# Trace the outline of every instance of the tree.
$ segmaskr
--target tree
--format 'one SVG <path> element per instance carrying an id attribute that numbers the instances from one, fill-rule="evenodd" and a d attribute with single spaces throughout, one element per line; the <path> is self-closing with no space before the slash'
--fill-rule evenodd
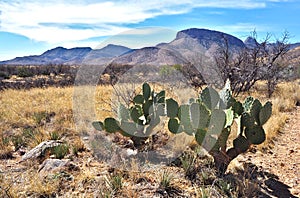
<path id="1" fill-rule="evenodd" d="M 279 72 L 282 68 L 279 60 L 285 55 L 289 48 L 288 39 L 289 41 L 289 33 L 285 31 L 280 39 L 276 39 L 276 43 L 270 43 L 271 35 L 268 33 L 262 42 L 257 42 L 257 35 L 255 31 L 253 31 L 250 37 L 253 41 L 251 45 L 243 49 L 237 54 L 232 53 L 228 44 L 226 37 L 224 37 L 224 44 L 217 52 L 215 57 L 215 61 L 220 70 L 222 75 L 222 80 L 225 82 L 227 78 L 231 81 L 231 85 L 234 93 L 237 95 L 242 92 L 249 91 L 252 86 L 259 80 L 267 80 L 268 94 L 269 98 L 272 95 L 278 82 L 280 77 Z"/>

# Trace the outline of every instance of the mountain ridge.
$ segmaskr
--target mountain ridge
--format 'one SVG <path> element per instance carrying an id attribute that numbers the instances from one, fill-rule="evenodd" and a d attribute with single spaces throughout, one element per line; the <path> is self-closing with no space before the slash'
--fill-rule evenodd
<path id="1" fill-rule="evenodd" d="M 212 57 L 221 47 L 225 47 L 227 45 L 231 53 L 237 53 L 244 48 L 252 48 L 258 44 L 255 38 L 249 37 L 244 41 L 232 35 L 220 31 L 196 28 L 190 28 L 177 32 L 176 37 L 170 43 L 160 43 L 153 47 L 146 47 L 139 49 L 131 49 L 125 46 L 110 44 L 100 49 L 93 49 L 89 47 L 76 47 L 68 49 L 63 47 L 57 47 L 46 51 L 40 55 L 17 57 L 13 59 L 4 61 L 0 61 L 0 65 L 36 65 L 59 64 L 77 65 L 86 64 L 107 64 L 111 62 L 115 62 L 121 64 L 153 64 L 157 65 L 170 64 L 181 64 L 189 61 L 191 57 L 193 58 L 200 54 L 203 56 Z M 290 45 L 290 50 L 300 46 L 300 43 L 295 43 Z"/>

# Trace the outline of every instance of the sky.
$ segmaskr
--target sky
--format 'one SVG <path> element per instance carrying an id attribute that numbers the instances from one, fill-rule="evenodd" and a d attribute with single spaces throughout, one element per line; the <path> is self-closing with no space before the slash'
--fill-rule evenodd
<path id="1" fill-rule="evenodd" d="M 190 28 L 203 28 L 221 31 L 235 36 L 243 40 L 255 30 L 259 39 L 263 39 L 268 32 L 275 39 L 280 37 L 285 30 L 289 32 L 291 43 L 300 42 L 300 24 L 297 16 L 300 10 L 300 0 L 217 0 L 213 1 L 203 0 L 149 0 L 145 1 L 139 0 L 67 0 L 0 0 L 0 61 L 28 55 L 38 55 L 47 50 L 60 46 L 67 48 L 80 47 L 100 48 L 109 43 L 116 44 L 122 44 L 132 48 L 138 48 L 150 45 L 155 45 L 161 42 L 168 42 L 175 38 L 176 32 L 182 30 Z"/>

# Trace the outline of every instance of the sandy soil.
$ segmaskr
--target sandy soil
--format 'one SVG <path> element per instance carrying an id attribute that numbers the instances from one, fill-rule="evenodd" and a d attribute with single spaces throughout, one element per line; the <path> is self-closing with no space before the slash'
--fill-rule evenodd
<path id="1" fill-rule="evenodd" d="M 270 150 L 263 152 L 257 151 L 254 153 L 249 152 L 240 158 L 239 160 L 249 164 L 253 165 L 262 173 L 260 177 L 261 180 L 260 185 L 265 191 L 265 197 L 300 197 L 300 106 L 294 111 L 289 113 L 289 119 L 284 128 L 281 134 L 280 133 L 274 142 L 274 147 Z"/>

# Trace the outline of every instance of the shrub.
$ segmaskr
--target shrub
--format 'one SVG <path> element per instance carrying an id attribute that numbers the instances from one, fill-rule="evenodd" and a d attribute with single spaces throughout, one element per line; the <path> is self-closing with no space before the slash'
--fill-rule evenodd
<path id="1" fill-rule="evenodd" d="M 69 152 L 69 146 L 65 144 L 60 144 L 62 145 L 59 145 L 55 147 L 52 148 L 51 155 L 52 153 L 55 157 L 55 158 L 59 159 L 63 159 Z"/>
<path id="2" fill-rule="evenodd" d="M 0 78 L 9 79 L 10 77 L 11 76 L 7 73 L 2 71 L 0 71 Z"/>
<path id="3" fill-rule="evenodd" d="M 30 70 L 29 68 L 25 67 L 19 67 L 18 69 L 18 73 L 16 74 L 20 77 L 24 77 L 22 78 L 29 77 L 33 77 L 34 75 L 35 74 L 31 71 Z"/>

